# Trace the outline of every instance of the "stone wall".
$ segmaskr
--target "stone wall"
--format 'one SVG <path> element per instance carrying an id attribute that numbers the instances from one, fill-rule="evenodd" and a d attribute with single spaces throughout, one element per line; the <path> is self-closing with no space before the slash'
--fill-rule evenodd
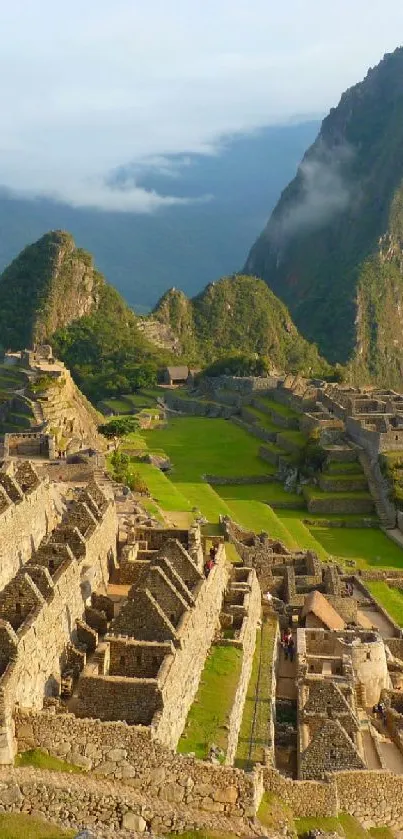
<path id="1" fill-rule="evenodd" d="M 8 499 L 6 504 L 0 506 L 0 590 L 4 587 L 18 571 L 21 565 L 29 560 L 33 551 L 38 547 L 44 536 L 54 528 L 60 518 L 60 513 L 57 507 L 57 497 L 48 480 L 38 481 L 36 485 L 23 494 L 21 500 L 14 504 Z"/>
<path id="2" fill-rule="evenodd" d="M 106 586 L 110 557 L 115 555 L 116 547 L 117 518 L 114 503 L 106 504 L 103 515 L 85 542 L 85 555 L 80 558 L 80 566 L 69 548 L 62 565 L 52 575 L 48 569 L 31 563 L 26 566 L 26 577 L 32 572 L 41 591 L 31 580 L 31 589 L 36 595 L 37 604 L 18 627 L 16 635 L 18 643 L 16 654 L 8 664 L 0 682 L 0 703 L 3 726 L 0 737 L 0 763 L 9 762 L 15 752 L 12 736 L 12 716 L 15 704 L 41 709 L 45 695 L 52 695 L 56 684 L 60 683 L 60 674 L 67 661 L 67 646 L 75 634 L 76 620 L 82 618 L 92 590 Z M 7 607 L 8 611 L 12 608 L 10 603 Z M 21 600 L 18 590 L 17 597 Z"/>
<path id="3" fill-rule="evenodd" d="M 243 654 L 241 671 L 229 721 L 229 727 L 226 756 L 225 762 L 229 765 L 233 763 L 235 758 L 247 691 L 252 669 L 256 640 L 257 623 L 261 616 L 261 590 L 255 572 L 250 574 L 251 586 L 249 595 L 247 616 L 244 621 L 245 627 L 243 635 Z"/>
<path id="4" fill-rule="evenodd" d="M 237 807 L 238 788 L 232 784 L 232 778 L 216 776 L 206 782 L 203 775 L 194 779 L 184 771 L 179 783 L 172 783 L 168 775 L 164 785 L 164 768 L 159 773 L 161 779 L 160 794 L 146 797 L 126 783 L 112 783 L 101 779 L 25 768 L 13 769 L 0 769 L 0 806 L 2 811 L 21 812 L 78 831 L 88 827 L 100 839 L 113 836 L 122 837 L 137 836 L 147 830 L 160 837 L 169 831 L 181 832 L 194 829 L 207 830 L 216 829 L 227 835 L 236 828 L 240 835 L 251 835 L 251 827 L 242 807 Z M 199 800 L 204 800 L 209 807 L 200 808 Z M 242 814 L 232 816 L 232 810 L 237 810 Z"/>
<path id="5" fill-rule="evenodd" d="M 164 802 L 173 801 L 179 810 L 187 805 L 208 813 L 221 813 L 230 812 L 232 817 L 241 817 L 252 808 L 254 797 L 254 779 L 240 770 L 227 766 L 218 766 L 173 752 L 156 741 L 150 728 L 129 726 L 120 722 L 110 722 L 102 723 L 98 720 L 80 720 L 70 714 L 52 714 L 48 711 L 41 712 L 18 710 L 16 716 L 16 733 L 20 751 L 35 747 L 45 748 L 51 753 L 97 773 L 118 780 L 126 780 L 142 796 L 143 802 L 149 797 L 158 797 Z"/>
<path id="6" fill-rule="evenodd" d="M 228 578 L 228 566 L 225 560 L 225 549 L 221 547 L 217 555 L 217 563 L 209 576 L 200 587 L 195 604 L 186 614 L 184 623 L 180 633 L 180 645 L 176 650 L 169 671 L 161 688 L 164 708 L 154 721 L 155 733 L 159 740 L 169 746 L 175 748 L 184 728 L 189 709 L 196 694 L 207 654 L 218 626 L 223 594 Z"/>

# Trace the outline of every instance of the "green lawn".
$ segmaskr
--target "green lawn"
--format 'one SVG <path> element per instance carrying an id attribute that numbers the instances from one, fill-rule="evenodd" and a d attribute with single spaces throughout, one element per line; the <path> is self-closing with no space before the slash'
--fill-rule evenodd
<path id="1" fill-rule="evenodd" d="M 297 549 L 297 544 L 287 528 L 282 523 L 277 515 L 272 508 L 261 502 L 253 502 L 235 499 L 228 502 L 230 513 L 233 519 L 246 529 L 251 530 L 257 533 L 266 532 L 271 538 L 281 540 L 289 549 Z"/>
<path id="2" fill-rule="evenodd" d="M 175 465 L 174 482 L 194 482 L 207 473 L 227 477 L 233 477 L 243 475 L 261 475 L 267 473 L 266 464 L 259 457 L 258 453 L 261 442 L 236 425 L 224 419 L 210 419 L 195 417 L 171 418 L 167 427 L 143 431 L 143 436 L 150 450 L 163 449 Z"/>
<path id="3" fill-rule="evenodd" d="M 267 483 L 253 484 L 223 485 L 214 487 L 218 494 L 226 500 L 261 501 L 274 506 L 285 503 L 297 507 L 299 506 L 304 507 L 304 501 L 302 496 L 286 491 L 280 483 L 272 481 Z"/>
<path id="4" fill-rule="evenodd" d="M 136 462 L 133 467 L 141 476 L 146 483 L 154 499 L 161 508 L 168 511 L 190 511 L 191 505 L 178 489 L 163 472 L 151 464 L 140 462 Z"/>
<path id="5" fill-rule="evenodd" d="M 309 530 L 315 538 L 330 555 L 344 559 L 355 559 L 357 567 L 364 568 L 372 567 L 379 568 L 403 568 L 403 550 L 390 539 L 380 530 L 372 528 L 335 528 L 313 527 Z"/>
<path id="6" fill-rule="evenodd" d="M 295 543 L 300 549 L 312 550 L 323 560 L 327 559 L 328 554 L 327 550 L 316 537 L 314 530 L 307 527 L 302 519 L 306 514 L 305 512 L 302 517 L 297 511 L 291 510 L 278 510 L 277 515 L 283 526 L 287 529 Z"/>
<path id="7" fill-rule="evenodd" d="M 373 596 L 386 610 L 391 617 L 395 620 L 397 624 L 403 627 L 403 592 L 395 588 L 388 586 L 387 583 L 379 581 L 365 581 L 365 584 Z"/>
<path id="8" fill-rule="evenodd" d="M 262 629 L 258 630 L 252 670 L 243 712 L 235 765 L 249 771 L 256 762 L 264 764 L 264 749 L 270 744 L 270 736 L 269 723 L 271 719 L 271 694 L 272 688 L 271 669 L 273 658 L 274 642 L 277 619 L 273 616 L 267 616 L 263 622 Z"/>
<path id="9" fill-rule="evenodd" d="M 208 483 L 195 481 L 183 483 L 181 482 L 175 483 L 178 489 L 188 500 L 191 508 L 197 508 L 207 520 L 214 523 L 218 522 L 219 515 L 230 515 L 230 509 L 226 503 L 215 491 Z"/>
<path id="10" fill-rule="evenodd" d="M 178 744 L 178 752 L 183 753 L 193 753 L 199 758 L 206 759 L 211 745 L 215 744 L 226 752 L 228 732 L 227 727 L 234 699 L 242 664 L 242 649 L 230 646 L 213 646 L 207 658 L 200 682 L 196 698 L 190 710 L 184 732 Z"/>
<path id="11" fill-rule="evenodd" d="M 71 839 L 76 835 L 76 831 L 68 831 L 62 830 L 46 822 L 24 814 L 16 814 L 12 813 L 6 814 L 2 813 L 0 816 L 0 839 Z"/>

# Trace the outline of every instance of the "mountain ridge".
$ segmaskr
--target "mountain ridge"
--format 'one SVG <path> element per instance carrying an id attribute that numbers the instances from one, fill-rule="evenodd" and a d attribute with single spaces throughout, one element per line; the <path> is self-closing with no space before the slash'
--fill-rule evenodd
<path id="1" fill-rule="evenodd" d="M 402 195 L 403 179 L 403 157 L 400 150 L 403 137 L 403 47 L 386 55 L 377 67 L 370 69 L 364 79 L 343 94 L 337 107 L 332 109 L 323 122 L 318 137 L 305 154 L 296 176 L 284 190 L 264 230 L 251 249 L 244 270 L 263 278 L 288 306 L 296 323 L 307 339 L 317 342 L 320 350 L 330 361 L 349 362 L 350 376 L 396 386 L 403 377 L 403 331 L 393 312 L 403 304 L 403 285 L 401 269 L 403 249 Z M 389 324 L 390 319 L 397 330 L 392 346 Z M 385 247 L 385 242 L 393 242 L 392 249 Z"/>

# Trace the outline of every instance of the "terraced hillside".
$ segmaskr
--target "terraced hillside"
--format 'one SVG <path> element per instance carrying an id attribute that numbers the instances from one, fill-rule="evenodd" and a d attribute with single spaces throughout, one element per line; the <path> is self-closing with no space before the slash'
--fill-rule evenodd
<path id="1" fill-rule="evenodd" d="M 403 551 L 378 528 L 375 514 L 354 511 L 354 499 L 361 503 L 365 489 L 346 490 L 346 480 L 357 486 L 363 485 L 363 476 L 355 452 L 347 447 L 327 446 L 327 461 L 322 474 L 322 487 L 315 488 L 321 499 L 327 498 L 329 512 L 307 510 L 304 497 L 287 491 L 275 478 L 278 460 L 290 458 L 290 452 L 280 446 L 285 434 L 298 434 L 296 438 L 302 445 L 303 439 L 295 426 L 299 415 L 265 397 L 259 407 L 253 406 L 246 409 L 251 414 L 236 421 L 184 416 L 170 416 L 166 426 L 129 435 L 122 444 L 134 459 L 134 468 L 139 471 L 149 488 L 154 506 L 171 521 L 189 521 L 193 516 L 202 514 L 209 523 L 210 532 L 215 532 L 220 515 L 228 515 L 243 526 L 257 532 L 266 531 L 292 549 L 312 549 L 323 559 L 332 556 L 357 568 L 403 568 Z M 137 455 L 148 451 L 166 455 L 172 463 L 171 472 L 163 474 L 155 465 L 137 461 Z M 345 501 L 344 512 L 334 509 L 334 499 Z M 272 435 L 272 439 L 263 441 L 259 434 L 262 429 Z M 223 482 L 211 482 L 212 475 Z M 274 462 L 267 460 L 267 450 Z"/>

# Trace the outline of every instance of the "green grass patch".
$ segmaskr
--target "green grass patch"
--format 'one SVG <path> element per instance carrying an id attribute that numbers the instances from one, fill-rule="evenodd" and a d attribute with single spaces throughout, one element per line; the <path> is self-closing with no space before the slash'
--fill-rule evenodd
<path id="1" fill-rule="evenodd" d="M 205 518 L 210 522 L 217 523 L 220 515 L 230 515 L 230 510 L 228 506 L 209 484 L 202 482 L 189 482 L 185 483 L 177 482 L 176 487 L 188 501 L 191 509 L 195 508 L 200 511 Z"/>
<path id="2" fill-rule="evenodd" d="M 271 538 L 281 540 L 289 549 L 296 549 L 298 546 L 294 539 L 288 530 L 283 524 L 271 507 L 261 502 L 251 502 L 235 499 L 228 502 L 231 517 L 243 527 L 256 533 L 266 532 Z"/>
<path id="3" fill-rule="evenodd" d="M 146 484 L 151 494 L 156 502 L 163 510 L 172 511 L 186 511 L 190 510 L 190 505 L 188 501 L 166 475 L 159 469 L 151 464 L 139 462 L 135 462 L 134 467 L 136 472 L 138 472 Z"/>
<path id="4" fill-rule="evenodd" d="M 325 473 L 345 475 L 350 474 L 363 474 L 363 469 L 358 461 L 352 462 L 345 462 L 329 461 L 326 465 L 324 471 Z"/>
<path id="5" fill-rule="evenodd" d="M 307 439 L 305 435 L 301 431 L 297 430 L 291 430 L 285 429 L 280 431 L 277 439 L 277 443 L 281 446 L 281 439 L 289 440 L 292 443 L 299 448 L 304 448 L 307 444 Z"/>
<path id="6" fill-rule="evenodd" d="M 59 828 L 46 822 L 24 814 L 4 813 L 0 815 L 0 839 L 72 839 L 76 835 L 76 831 L 66 831 Z"/>
<path id="7" fill-rule="evenodd" d="M 352 499 L 350 500 L 359 499 L 371 499 L 372 497 L 369 491 L 349 491 L 337 492 L 325 491 L 316 486 L 304 486 L 304 496 L 308 499 L 322 499 L 326 498 L 331 499 Z"/>
<path id="8" fill-rule="evenodd" d="M 259 475 L 266 474 L 266 464 L 259 458 L 259 448 L 262 443 L 237 425 L 223 419 L 210 419 L 195 417 L 176 417 L 170 419 L 166 427 L 143 431 L 144 438 L 151 451 L 157 448 L 163 449 L 171 459 L 175 468 L 174 480 L 178 482 L 201 480 L 204 474 L 213 474 L 225 477 L 234 477 L 244 475 Z"/>
<path id="9" fill-rule="evenodd" d="M 247 771 L 257 762 L 264 764 L 264 749 L 270 744 L 270 729 L 272 693 L 272 675 L 271 671 L 274 649 L 274 644 L 277 621 L 275 617 L 268 615 L 263 621 L 261 630 L 257 632 L 256 643 L 252 671 L 244 707 L 238 743 L 235 765 Z"/>
<path id="10" fill-rule="evenodd" d="M 150 516 L 154 518 L 162 524 L 166 523 L 161 511 L 159 507 L 153 501 L 147 500 L 141 500 L 141 505 L 146 511 Z"/>
<path id="11" fill-rule="evenodd" d="M 76 774 L 84 772 L 82 768 L 53 756 L 47 754 L 39 749 L 33 749 L 21 753 L 17 755 L 14 762 L 15 766 L 24 767 L 31 766 L 39 769 L 43 769 L 61 772 L 76 773 Z"/>
<path id="12" fill-rule="evenodd" d="M 320 559 L 325 560 L 328 555 L 327 550 L 315 536 L 313 531 L 306 526 L 296 511 L 279 510 L 277 514 L 280 521 L 287 529 L 296 545 L 301 549 L 314 551 L 318 555 Z"/>
<path id="13" fill-rule="evenodd" d="M 399 590 L 389 586 L 386 582 L 376 581 L 365 581 L 365 584 L 373 596 L 386 610 L 393 620 L 395 620 L 398 625 L 403 627 L 403 593 Z"/>
<path id="14" fill-rule="evenodd" d="M 242 564 L 242 561 L 238 553 L 234 544 L 229 542 L 225 543 L 226 556 L 229 561 L 234 564 Z"/>
<path id="15" fill-rule="evenodd" d="M 285 503 L 291 505 L 304 507 L 303 497 L 294 493 L 287 492 L 280 483 L 273 481 L 273 482 L 254 484 L 241 484 L 233 485 L 229 484 L 225 485 L 215 486 L 217 493 L 226 500 L 260 501 L 272 505 Z"/>
<path id="16" fill-rule="evenodd" d="M 259 409 L 252 406 L 245 406 L 247 411 L 253 415 L 256 419 L 256 424 L 265 428 L 265 430 L 271 431 L 274 433 L 278 433 L 280 427 L 274 423 L 270 415 Z"/>
<path id="17" fill-rule="evenodd" d="M 296 836 L 293 817 L 291 809 L 282 800 L 272 793 L 266 791 L 262 797 L 258 812 L 258 818 L 262 825 L 271 831 L 275 831 L 277 835 Z M 285 826 L 287 829 L 287 833 L 285 833 Z"/>
<path id="18" fill-rule="evenodd" d="M 348 814 L 341 814 L 337 817 L 330 817 L 310 818 L 296 819 L 295 824 L 297 831 L 299 837 L 311 830 L 320 830 L 337 833 L 343 839 L 369 839 L 369 834 L 359 823 L 354 817 Z"/>
<path id="19" fill-rule="evenodd" d="M 201 678 L 197 695 L 189 713 L 184 733 L 179 741 L 178 748 L 179 753 L 193 753 L 199 758 L 207 758 L 212 743 L 218 746 L 226 753 L 228 733 L 225 727 L 228 723 L 238 683 L 242 662 L 242 651 L 238 648 L 227 646 L 213 646 L 207 658 Z"/>
<path id="20" fill-rule="evenodd" d="M 342 560 L 353 559 L 359 568 L 403 568 L 403 550 L 380 530 L 372 528 L 332 528 L 312 527 L 311 532 L 315 538 L 329 554 Z"/>
<path id="21" fill-rule="evenodd" d="M 131 412 L 133 410 L 133 406 L 127 401 L 125 397 L 118 398 L 114 398 L 106 399 L 102 400 L 103 404 L 107 406 L 111 410 L 115 413 L 124 415 Z"/>
<path id="22" fill-rule="evenodd" d="M 379 827 L 375 828 L 370 828 L 368 832 L 371 839 L 395 839 L 395 835 L 390 828 L 386 827 Z"/>
<path id="23" fill-rule="evenodd" d="M 258 396 L 259 401 L 263 402 L 269 409 L 275 412 L 283 417 L 291 418 L 292 417 L 299 417 L 300 415 L 289 407 L 289 406 L 279 403 L 270 397 L 268 396 Z"/>

